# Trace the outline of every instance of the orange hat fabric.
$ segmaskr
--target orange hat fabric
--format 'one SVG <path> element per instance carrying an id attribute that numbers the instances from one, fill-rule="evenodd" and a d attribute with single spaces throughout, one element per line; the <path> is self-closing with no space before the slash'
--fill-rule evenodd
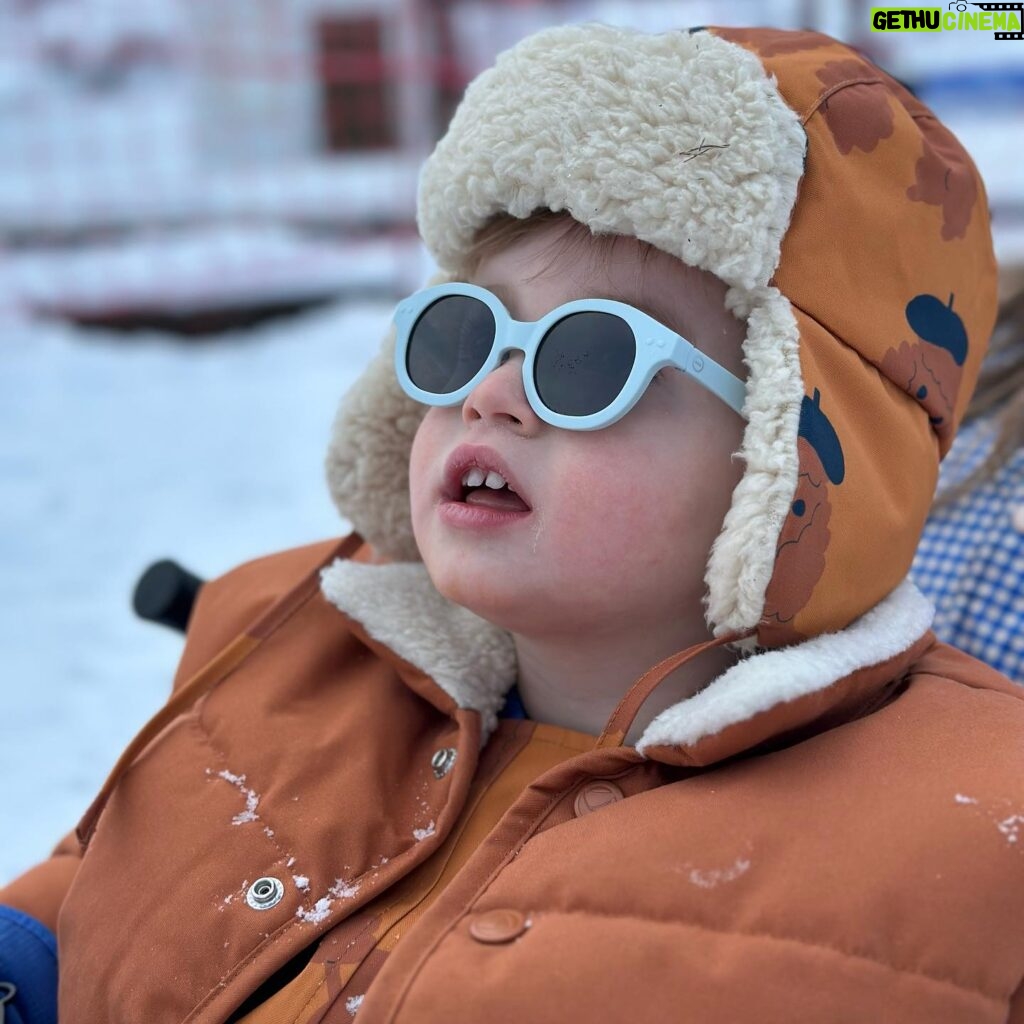
<path id="1" fill-rule="evenodd" d="M 819 33 L 714 29 L 715 34 L 755 53 L 799 117 L 808 139 L 804 174 L 773 282 L 788 299 L 800 332 L 800 359 L 804 390 L 798 439 L 799 475 L 792 506 L 782 528 L 761 627 L 761 638 L 771 643 L 839 628 L 895 587 L 907 572 L 933 496 L 939 458 L 948 450 L 973 388 L 995 317 L 997 280 L 984 187 L 971 160 L 952 134 L 903 85 L 847 47 Z"/>

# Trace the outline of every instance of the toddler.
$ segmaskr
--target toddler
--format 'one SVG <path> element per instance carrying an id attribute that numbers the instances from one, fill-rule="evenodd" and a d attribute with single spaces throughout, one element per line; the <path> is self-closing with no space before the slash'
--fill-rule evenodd
<path id="1" fill-rule="evenodd" d="M 906 577 L 938 471 L 968 401 L 994 317 L 995 275 L 983 184 L 957 140 L 896 81 L 845 46 L 819 33 L 705 28 L 654 35 L 593 24 L 546 30 L 519 43 L 473 83 L 420 177 L 419 230 L 442 270 L 426 289 L 398 303 L 393 334 L 340 408 L 326 466 L 333 498 L 357 532 L 245 564 L 201 589 L 171 700 L 132 743 L 76 829 L 50 859 L 0 892 L 6 931 L 22 940 L 0 973 L 17 991 L 8 1006 L 51 1008 L 58 977 L 62 1021 L 289 1022 L 696 1022 L 1024 1022 L 1024 691 L 931 634 L 932 608 Z"/>

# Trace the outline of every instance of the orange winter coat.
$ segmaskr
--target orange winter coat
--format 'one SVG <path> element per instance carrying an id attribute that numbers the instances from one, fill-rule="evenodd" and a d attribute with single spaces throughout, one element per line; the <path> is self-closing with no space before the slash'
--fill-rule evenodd
<path id="1" fill-rule="evenodd" d="M 251 561 L 204 587 L 192 619 L 172 702 L 134 742 L 72 839 L 51 859 L 0 892 L 0 899 L 58 927 L 61 1013 L 64 1022 L 224 1022 L 281 968 L 294 963 L 295 1009 L 255 1020 L 395 1022 L 691 1021 L 703 1024 L 894 1021 L 904 1024 L 1024 1021 L 1024 786 L 1024 691 L 925 632 L 909 649 L 793 699 L 749 705 L 716 731 L 639 751 L 617 744 L 615 727 L 585 751 L 568 755 L 525 788 L 419 919 L 400 934 L 361 1001 L 337 979 L 346 954 L 331 943 L 360 914 L 374 930 L 413 871 L 444 846 L 487 762 L 510 758 L 529 741 L 532 723 L 502 723 L 481 747 L 489 715 L 456 703 L 445 685 L 377 639 L 382 605 L 356 619 L 331 602 L 321 568 L 371 561 L 369 547 L 356 535 Z M 794 678 L 818 655 L 770 651 L 746 660 Z M 245 898 L 257 878 L 284 880 L 284 896 L 268 910 L 254 909 Z"/>

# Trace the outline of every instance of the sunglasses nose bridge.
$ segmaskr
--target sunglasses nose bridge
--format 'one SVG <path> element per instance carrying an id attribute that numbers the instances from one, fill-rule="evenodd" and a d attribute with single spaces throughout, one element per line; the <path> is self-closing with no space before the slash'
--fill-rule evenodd
<path id="1" fill-rule="evenodd" d="M 535 329 L 535 325 L 533 324 L 516 321 L 510 318 L 506 323 L 504 331 L 499 333 L 495 346 L 496 350 L 495 354 L 501 361 L 506 355 L 517 351 L 523 353 L 524 358 L 528 355 L 530 339 Z"/>
<path id="2" fill-rule="evenodd" d="M 499 324 L 489 357 L 484 365 L 467 387 L 469 392 L 462 398 L 463 416 L 467 421 L 475 417 L 511 422 L 521 429 L 535 430 L 541 419 L 530 396 L 526 370 L 531 336 L 535 325 L 497 318 Z M 509 373 L 499 374 L 505 363 L 512 361 L 517 352 L 524 357 Z"/>

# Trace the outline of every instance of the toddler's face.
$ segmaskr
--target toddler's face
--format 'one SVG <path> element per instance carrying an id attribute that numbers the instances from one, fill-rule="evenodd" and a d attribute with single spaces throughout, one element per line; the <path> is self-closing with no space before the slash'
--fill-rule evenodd
<path id="1" fill-rule="evenodd" d="M 483 380 L 460 406 L 429 409 L 416 434 L 410 460 L 411 515 L 416 542 L 432 580 L 442 594 L 500 626 L 523 635 L 582 634 L 594 629 L 626 631 L 701 613 L 704 567 L 743 467 L 729 456 L 740 448 L 744 423 L 733 410 L 677 369 L 665 369 L 628 414 L 613 425 L 596 431 L 571 431 L 546 425 L 530 408 L 522 383 L 522 353 L 517 353 Z M 642 307 L 741 378 L 746 378 L 740 352 L 746 328 L 724 308 L 725 285 L 714 276 L 688 267 L 657 250 L 641 268 L 641 243 L 619 238 L 609 256 L 606 240 L 587 239 L 584 246 L 550 260 L 551 247 L 562 227 L 550 224 L 482 260 L 471 281 L 497 293 L 515 320 L 536 320 L 560 304 L 579 298 L 608 297 Z M 483 446 L 497 453 L 529 502 L 529 513 L 482 527 L 446 513 L 446 462 L 459 445 Z"/>

